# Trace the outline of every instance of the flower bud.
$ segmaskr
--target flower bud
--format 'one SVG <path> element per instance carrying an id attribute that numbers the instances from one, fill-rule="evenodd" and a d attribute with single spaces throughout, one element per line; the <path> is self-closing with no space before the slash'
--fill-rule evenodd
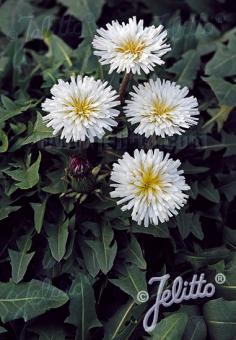
<path id="1" fill-rule="evenodd" d="M 87 193 L 91 191 L 95 188 L 96 180 L 92 173 L 91 172 L 91 167 L 90 162 L 86 159 L 85 159 L 80 156 L 74 155 L 69 158 L 69 161 L 67 171 L 67 177 L 70 182 L 72 189 L 73 190 L 77 192 L 83 193 Z"/>
<path id="2" fill-rule="evenodd" d="M 88 160 L 75 155 L 74 155 L 70 157 L 69 162 L 69 166 L 68 168 L 70 175 L 79 179 L 81 179 L 87 175 L 90 171 L 90 164 Z"/>

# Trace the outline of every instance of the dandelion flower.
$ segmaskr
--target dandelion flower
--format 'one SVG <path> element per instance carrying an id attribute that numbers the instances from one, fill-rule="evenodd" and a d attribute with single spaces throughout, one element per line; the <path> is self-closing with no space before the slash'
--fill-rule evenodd
<path id="1" fill-rule="evenodd" d="M 160 58 L 170 50 L 169 46 L 166 42 L 167 31 L 163 29 L 162 25 L 157 26 L 143 27 L 143 20 L 137 21 L 135 17 L 129 19 L 126 25 L 123 21 L 120 25 L 118 21 L 112 21 L 112 23 L 106 25 L 107 29 L 102 28 L 98 29 L 93 41 L 92 43 L 95 50 L 94 54 L 99 57 L 101 64 L 110 64 L 110 73 L 115 70 L 119 73 L 123 71 L 140 74 L 142 69 L 147 75 L 151 70 L 152 72 L 155 65 L 161 65 L 165 62 Z"/>
<path id="2" fill-rule="evenodd" d="M 86 137 L 93 143 L 95 137 L 101 138 L 105 134 L 105 130 L 111 131 L 113 127 L 117 125 L 114 117 L 118 116 L 119 112 L 113 108 L 119 104 L 117 93 L 107 83 L 100 80 L 96 80 L 92 77 L 84 76 L 86 77 L 77 76 L 77 78 L 71 77 L 71 81 L 67 82 L 60 80 L 51 88 L 52 99 L 46 99 L 41 108 L 48 113 L 44 118 L 48 127 L 52 127 L 54 130 L 54 135 L 61 131 L 61 139 L 65 138 L 66 142 L 75 141 L 85 141 Z"/>
<path id="3" fill-rule="evenodd" d="M 132 210 L 132 219 L 140 225 L 143 221 L 146 228 L 150 223 L 156 225 L 160 222 L 162 223 L 169 220 L 170 217 L 178 214 L 178 210 L 187 202 L 188 195 L 182 192 L 191 189 L 185 182 L 184 176 L 182 175 L 183 171 L 177 169 L 181 164 L 179 160 L 174 161 L 173 159 L 169 158 L 169 154 L 164 155 L 159 149 L 149 150 L 146 154 L 143 149 L 140 151 L 136 149 L 133 157 L 126 152 L 118 162 L 113 165 L 113 169 L 111 173 L 111 181 L 115 183 L 110 185 L 115 189 L 111 193 L 111 198 L 121 198 L 116 204 L 123 204 L 122 211 Z"/>
<path id="4" fill-rule="evenodd" d="M 127 105 L 124 110 L 127 117 L 131 124 L 138 124 L 134 132 L 141 135 L 144 134 L 146 138 L 154 134 L 161 137 L 170 136 L 176 134 L 180 135 L 192 125 L 196 125 L 198 120 L 197 115 L 199 115 L 198 107 L 198 103 L 195 97 L 191 96 L 187 96 L 189 91 L 187 87 L 182 88 L 174 82 L 158 79 L 155 81 L 151 79 L 150 81 L 133 88 L 134 92 L 130 93 L 131 99 L 126 101 Z"/>

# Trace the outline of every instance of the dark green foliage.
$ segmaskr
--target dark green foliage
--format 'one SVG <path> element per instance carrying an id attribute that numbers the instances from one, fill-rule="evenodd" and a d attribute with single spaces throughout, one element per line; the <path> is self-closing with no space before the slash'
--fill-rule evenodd
<path id="1" fill-rule="evenodd" d="M 59 0 L 55 1 L 5 0 L 0 7 L 0 75 L 1 93 L 0 116 L 0 219 L 1 227 L 0 250 L 0 339 L 105 339 L 109 340 L 144 339 L 207 339 L 232 340 L 236 335 L 236 266 L 235 257 L 236 241 L 235 218 L 236 165 L 235 161 L 236 139 L 234 133 L 236 126 L 235 112 L 236 100 L 236 32 L 232 1 L 222 0 L 197 1 L 191 0 L 180 1 Z M 134 15 L 144 19 L 146 25 L 162 23 L 166 27 L 172 50 L 166 55 L 164 67 L 157 67 L 153 75 L 169 79 L 189 87 L 191 94 L 197 97 L 201 112 L 199 124 L 181 136 L 166 139 L 156 138 L 152 145 L 180 159 L 191 189 L 187 206 L 167 223 L 145 228 L 131 221 L 129 213 L 123 213 L 109 194 L 109 177 L 112 164 L 126 151 L 132 152 L 135 148 L 149 148 L 148 140 L 133 134 L 133 129 L 120 115 L 118 127 L 104 138 L 91 145 L 67 144 L 52 136 L 52 131 L 43 124 L 41 104 L 58 78 L 67 79 L 73 74 L 86 74 L 109 81 L 117 90 L 122 76 L 115 73 L 108 75 L 106 67 L 102 68 L 92 53 L 91 41 L 97 26 L 103 26 L 112 19 L 125 20 Z M 147 283 L 150 277 L 160 275 L 166 272 L 171 275 L 171 281 L 179 274 L 190 280 L 194 273 L 205 272 L 208 280 L 214 282 L 215 274 L 221 272 L 227 277 L 224 285 L 217 285 L 215 295 L 211 301 L 195 301 L 168 310 L 161 310 L 161 320 L 152 334 L 145 334 L 141 324 L 146 311 L 154 301 L 155 290 L 150 301 L 143 304 L 137 302 L 137 292 L 149 289 Z M 86 153 L 90 163 L 89 182 L 83 183 L 84 179 L 68 176 L 69 156 Z M 144 81 L 147 76 L 133 77 L 131 85 Z"/>

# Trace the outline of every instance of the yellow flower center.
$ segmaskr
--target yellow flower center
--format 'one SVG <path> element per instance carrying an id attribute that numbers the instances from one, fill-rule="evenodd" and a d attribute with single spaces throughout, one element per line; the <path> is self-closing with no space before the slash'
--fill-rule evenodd
<path id="1" fill-rule="evenodd" d="M 141 173 L 141 177 L 138 184 L 135 184 L 135 185 L 138 190 L 138 194 L 143 196 L 147 196 L 148 194 L 152 194 L 156 193 L 156 191 L 162 187 L 162 183 L 160 174 L 155 172 L 154 173 L 153 167 L 150 167 L 146 170 L 141 170 L 140 173 Z"/>
<path id="2" fill-rule="evenodd" d="M 147 115 L 152 123 L 156 121 L 158 117 L 161 117 L 167 120 L 172 121 L 171 113 L 175 107 L 173 106 L 168 105 L 164 102 L 159 100 L 155 100 L 153 103 L 152 107 L 152 111 Z"/>
<path id="3" fill-rule="evenodd" d="M 83 118 L 88 118 L 92 112 L 94 112 L 97 110 L 93 107 L 93 103 L 94 104 L 92 100 L 87 98 L 82 99 L 78 98 L 73 98 L 68 104 L 74 108 L 74 111 L 78 117 Z"/>
<path id="4" fill-rule="evenodd" d="M 116 47 L 116 52 L 125 53 L 123 54 L 128 54 L 130 53 L 134 55 L 136 60 L 137 59 L 138 59 L 143 51 L 145 47 L 145 45 L 142 41 L 129 39 L 129 40 L 124 41 L 117 49 Z"/>
<path id="5" fill-rule="evenodd" d="M 166 115 L 172 111 L 173 109 L 173 107 L 166 105 L 164 102 L 157 100 L 155 102 L 154 100 L 153 107 L 153 115 L 157 116 L 161 116 Z"/>

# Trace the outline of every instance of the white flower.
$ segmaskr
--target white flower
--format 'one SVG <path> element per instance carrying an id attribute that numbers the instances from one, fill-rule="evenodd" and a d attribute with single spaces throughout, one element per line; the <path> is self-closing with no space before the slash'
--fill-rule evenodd
<path id="1" fill-rule="evenodd" d="M 169 217 L 178 214 L 177 210 L 185 204 L 188 197 L 183 191 L 191 189 L 185 182 L 185 178 L 181 175 L 183 171 L 178 169 L 181 161 L 169 158 L 169 154 L 164 155 L 159 149 L 149 150 L 146 154 L 143 149 L 140 151 L 136 149 L 133 157 L 127 153 L 123 154 L 123 158 L 113 165 L 113 169 L 111 173 L 111 180 L 116 183 L 110 185 L 115 188 L 111 193 L 111 198 L 122 198 L 116 204 L 125 204 L 122 208 L 123 211 L 132 210 L 132 219 L 140 225 L 143 220 L 146 228 L 150 224 L 158 225 L 159 221 L 162 223 L 169 220 Z"/>
<path id="2" fill-rule="evenodd" d="M 138 125 L 134 132 L 141 135 L 144 134 L 146 138 L 154 134 L 161 137 L 170 136 L 177 134 L 181 135 L 183 131 L 192 125 L 196 125 L 198 120 L 195 116 L 199 115 L 198 107 L 198 103 L 195 97 L 187 95 L 189 91 L 187 87 L 182 88 L 174 82 L 158 79 L 155 81 L 151 79 L 150 81 L 133 88 L 134 92 L 130 93 L 132 99 L 126 101 L 127 105 L 124 110 L 131 124 L 138 124 Z"/>
<path id="3" fill-rule="evenodd" d="M 120 112 L 112 108 L 119 105 L 119 101 L 116 101 L 117 97 L 116 91 L 112 90 L 111 86 L 106 86 L 109 84 L 100 80 L 96 80 L 92 77 L 86 77 L 77 76 L 77 78 L 71 77 L 71 82 L 67 82 L 60 80 L 51 88 L 52 99 L 46 99 L 42 106 L 43 110 L 50 113 L 44 117 L 44 120 L 48 122 L 46 126 L 54 128 L 54 135 L 61 131 L 61 139 L 66 137 L 66 142 L 82 140 L 80 141 L 85 141 L 86 137 L 93 143 L 95 137 L 101 138 L 105 133 L 105 129 L 111 131 L 113 126 L 117 125 L 115 118 Z"/>
<path id="4" fill-rule="evenodd" d="M 129 21 L 126 25 L 123 21 L 120 25 L 118 21 L 112 21 L 112 23 L 106 25 L 107 29 L 99 28 L 92 43 L 95 50 L 94 54 L 100 57 L 101 64 L 110 64 L 110 73 L 116 69 L 118 73 L 125 71 L 140 74 L 140 70 L 143 70 L 147 75 L 151 70 L 152 72 L 155 65 L 161 65 L 165 62 L 161 58 L 164 54 L 170 50 L 169 45 L 165 43 L 167 34 L 162 25 L 157 26 L 143 27 L 143 19 L 138 22 L 135 17 L 129 19 Z"/>

